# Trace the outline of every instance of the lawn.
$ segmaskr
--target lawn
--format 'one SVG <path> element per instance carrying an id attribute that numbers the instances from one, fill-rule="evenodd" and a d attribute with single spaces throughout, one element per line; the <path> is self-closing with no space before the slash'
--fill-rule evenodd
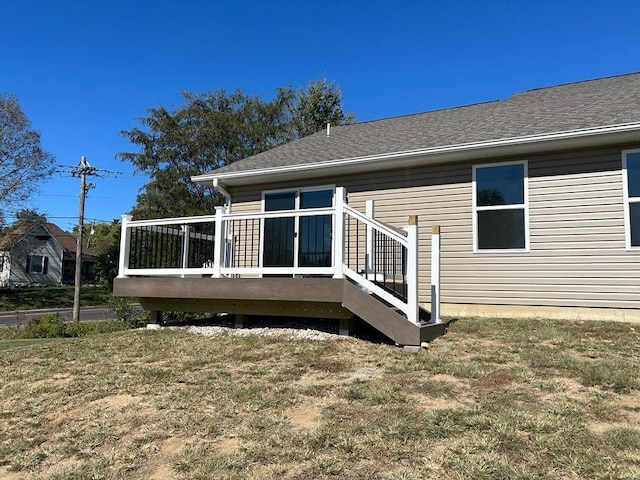
<path id="1" fill-rule="evenodd" d="M 452 324 L 447 334 L 416 355 L 390 345 L 341 336 L 322 341 L 253 336 L 204 337 L 181 330 L 133 331 L 27 343 L 0 342 L 0 477 L 4 479 L 153 479 L 567 479 L 640 478 L 640 338 L 637 325 L 618 323 L 464 319 Z"/>
<path id="2" fill-rule="evenodd" d="M 5 288 L 0 288 L 0 311 L 28 310 L 33 309 L 66 308 L 73 308 L 74 286 L 37 286 L 35 287 Z M 101 286 L 87 285 L 81 287 L 81 295 L 80 302 L 81 306 L 100 306 L 107 305 L 112 297 L 110 290 L 107 286 Z"/>

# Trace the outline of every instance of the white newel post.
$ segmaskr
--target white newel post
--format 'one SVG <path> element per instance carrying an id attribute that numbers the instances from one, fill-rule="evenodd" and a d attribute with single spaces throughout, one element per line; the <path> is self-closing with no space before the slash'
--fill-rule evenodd
<path id="1" fill-rule="evenodd" d="M 128 264 L 130 253 L 130 247 L 131 233 L 128 224 L 132 219 L 132 215 L 121 215 L 121 228 L 120 251 L 119 261 L 118 278 L 126 278 L 125 270 L 128 266 Z"/>
<path id="2" fill-rule="evenodd" d="M 187 267 L 188 269 L 189 248 L 190 233 L 190 229 L 189 225 L 182 225 L 181 228 L 183 236 L 182 270 L 186 271 Z M 180 276 L 185 279 L 185 273 Z"/>
<path id="3" fill-rule="evenodd" d="M 367 224 L 366 231 L 366 255 L 365 264 L 367 279 L 369 279 L 369 275 L 373 272 L 374 268 L 373 262 L 374 256 L 373 247 L 374 249 L 373 227 Z M 365 214 L 368 218 L 373 219 L 375 214 L 375 207 L 374 200 L 366 200 L 365 207 Z"/>
<path id="4" fill-rule="evenodd" d="M 216 207 L 215 223 L 214 250 L 214 271 L 212 277 L 215 278 L 220 278 L 221 276 L 222 261 L 224 253 L 225 245 L 223 231 L 223 215 L 225 211 L 225 207 Z"/>
<path id="5" fill-rule="evenodd" d="M 407 228 L 407 288 L 408 292 L 407 299 L 407 305 L 408 309 L 407 314 L 408 320 L 419 325 L 419 303 L 418 299 L 419 293 L 418 237 L 418 216 L 409 216 L 409 225 Z"/>
<path id="6" fill-rule="evenodd" d="M 335 222 L 333 238 L 334 260 L 333 258 L 334 273 L 333 278 L 343 278 L 344 248 L 345 229 L 344 220 L 344 206 L 346 202 L 346 189 L 343 187 L 336 187 L 335 204 Z"/>
<path id="7" fill-rule="evenodd" d="M 430 323 L 441 323 L 440 314 L 440 241 L 440 225 L 434 225 L 432 231 L 431 271 L 431 318 Z"/>

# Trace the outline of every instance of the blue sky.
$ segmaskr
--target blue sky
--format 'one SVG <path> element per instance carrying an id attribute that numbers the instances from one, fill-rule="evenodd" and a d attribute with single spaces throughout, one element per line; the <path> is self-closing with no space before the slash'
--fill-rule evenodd
<path id="1" fill-rule="evenodd" d="M 146 109 L 162 105 L 169 108 L 182 104 L 181 91 L 204 92 L 209 90 L 242 88 L 245 92 L 270 98 L 278 86 L 301 86 L 320 77 L 335 81 L 342 89 L 345 108 L 362 121 L 498 99 L 526 89 L 640 71 L 640 42 L 637 35 L 640 4 L 637 0 L 437 1 L 309 1 L 97 0 L 0 0 L 0 92 L 15 94 L 34 127 L 41 132 L 43 146 L 55 155 L 58 165 L 76 165 L 84 154 L 93 166 L 126 174 L 91 180 L 97 185 L 88 194 L 85 213 L 87 220 L 113 220 L 129 210 L 146 178 L 130 175 L 134 167 L 115 158 L 119 152 L 136 150 L 118 132 L 138 125 L 136 118 L 145 116 Z M 79 179 L 57 175 L 46 182 L 31 205 L 67 230 L 77 222 Z"/>

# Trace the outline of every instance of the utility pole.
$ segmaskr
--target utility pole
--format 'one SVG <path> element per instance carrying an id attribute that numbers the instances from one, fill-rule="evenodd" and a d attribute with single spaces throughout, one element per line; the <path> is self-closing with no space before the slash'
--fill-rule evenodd
<path id="1" fill-rule="evenodd" d="M 73 317 L 73 322 L 79 322 L 80 316 L 80 295 L 82 264 L 82 244 L 84 217 L 84 212 L 85 198 L 88 191 L 93 185 L 86 183 L 86 176 L 95 174 L 97 169 L 91 166 L 87 161 L 85 156 L 82 155 L 80 164 L 76 167 L 72 173 L 73 176 L 79 176 L 81 181 L 79 200 L 78 225 L 78 231 L 76 249 L 75 278 Z"/>

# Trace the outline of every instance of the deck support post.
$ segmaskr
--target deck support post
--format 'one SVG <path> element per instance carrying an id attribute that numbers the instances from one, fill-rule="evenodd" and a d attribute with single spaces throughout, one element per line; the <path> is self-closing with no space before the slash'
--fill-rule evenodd
<path id="1" fill-rule="evenodd" d="M 234 317 L 234 328 L 237 329 L 243 329 L 247 319 L 247 315 L 245 314 L 235 314 Z"/>
<path id="2" fill-rule="evenodd" d="M 150 312 L 150 319 L 148 324 L 147 325 L 147 329 L 157 329 L 161 327 L 162 321 L 163 312 L 161 311 L 153 310 L 151 311 Z"/>
<path id="3" fill-rule="evenodd" d="M 430 323 L 441 323 L 442 321 L 440 317 L 440 251 L 441 247 L 440 232 L 440 225 L 434 225 L 432 229 L 431 256 L 431 316 Z"/>
<path id="4" fill-rule="evenodd" d="M 338 321 L 340 322 L 339 329 L 339 335 L 344 336 L 351 336 L 352 331 L 353 327 L 353 318 L 342 318 Z"/>
<path id="5" fill-rule="evenodd" d="M 409 217 L 409 224 L 406 229 L 407 233 L 407 273 L 407 319 L 415 324 L 419 324 L 419 304 L 418 297 L 419 293 L 418 238 L 418 217 L 414 215 Z"/>
<path id="6" fill-rule="evenodd" d="M 345 229 L 344 220 L 344 206 L 346 202 L 346 189 L 343 187 L 337 187 L 335 195 L 335 220 L 333 240 L 334 254 L 333 262 L 334 270 L 333 278 L 343 278 L 344 248 Z"/>
<path id="7" fill-rule="evenodd" d="M 374 267 L 373 263 L 374 255 L 374 248 L 373 227 L 367 224 L 366 231 L 366 237 L 365 270 L 367 277 L 365 278 L 369 279 L 369 275 L 373 274 Z M 365 215 L 369 218 L 373 219 L 375 214 L 375 207 L 374 200 L 366 200 L 365 207 Z"/>
<path id="8" fill-rule="evenodd" d="M 214 259 L 214 270 L 212 278 L 221 278 L 221 274 L 222 262 L 225 248 L 223 230 L 223 215 L 225 211 L 225 207 L 216 207 L 215 222 Z"/>
<path id="9" fill-rule="evenodd" d="M 128 262 L 130 255 L 131 232 L 127 225 L 132 219 L 132 215 L 121 215 L 121 227 L 120 250 L 118 273 L 118 278 L 126 278 L 125 270 L 128 266 Z"/>

